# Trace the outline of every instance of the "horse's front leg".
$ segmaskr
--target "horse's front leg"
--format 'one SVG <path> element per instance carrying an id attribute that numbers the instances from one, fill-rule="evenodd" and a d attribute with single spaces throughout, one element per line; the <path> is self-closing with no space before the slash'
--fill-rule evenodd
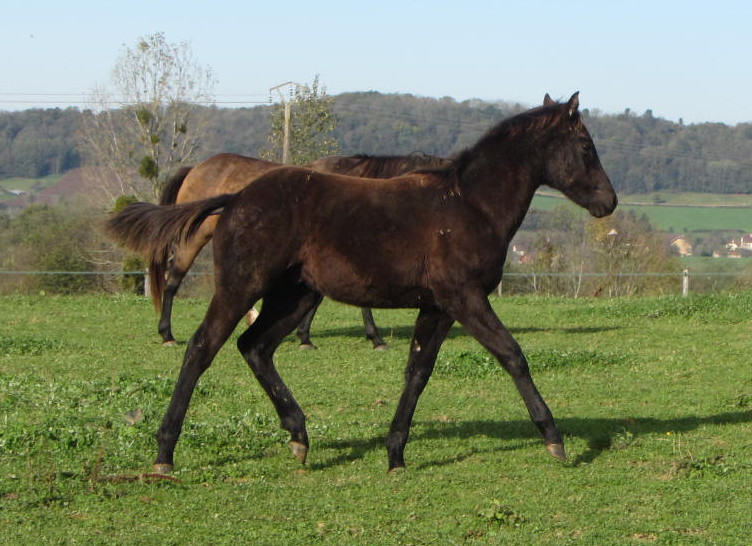
<path id="1" fill-rule="evenodd" d="M 387 437 L 387 448 L 389 471 L 393 472 L 404 467 L 404 450 L 408 439 L 411 423 L 419 397 L 431 376 L 438 351 L 454 320 L 443 312 L 437 309 L 422 309 L 417 318 L 405 374 L 405 385 Z"/>
<path id="2" fill-rule="evenodd" d="M 485 294 L 472 292 L 454 300 L 450 306 L 453 317 L 498 360 L 511 377 L 527 408 L 531 418 L 543 437 L 548 451 L 551 455 L 565 461 L 566 457 L 562 438 L 556 426 L 552 415 L 531 377 L 527 361 L 519 345 L 494 312 Z"/>
<path id="3" fill-rule="evenodd" d="M 388 348 L 388 346 L 382 339 L 379 331 L 375 323 L 371 309 L 363 307 L 365 308 L 361 308 L 362 316 L 364 324 L 365 332 L 366 337 L 373 343 L 373 348 L 376 350 L 383 350 Z"/>
<path id="4" fill-rule="evenodd" d="M 156 436 L 158 447 L 158 452 L 154 465 L 156 473 L 168 473 L 172 471 L 174 451 L 181 432 L 187 410 L 196 385 L 200 377 L 209 367 L 216 354 L 227 339 L 242 316 L 244 311 L 243 307 L 233 310 L 231 305 L 219 304 L 215 296 L 203 321 L 189 342 L 181 369 L 167 410 Z"/>

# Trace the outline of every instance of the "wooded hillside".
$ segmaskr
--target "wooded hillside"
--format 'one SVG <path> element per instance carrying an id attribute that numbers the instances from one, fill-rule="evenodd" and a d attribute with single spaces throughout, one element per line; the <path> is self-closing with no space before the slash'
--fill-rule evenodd
<path id="1" fill-rule="evenodd" d="M 752 122 L 731 126 L 715 123 L 684 125 L 654 117 L 650 111 L 639 114 L 628 111 L 618 114 L 604 114 L 596 111 L 582 110 L 605 165 L 618 191 L 628 193 L 646 193 L 673 191 L 689 191 L 719 193 L 752 193 Z M 488 128 L 502 118 L 523 111 L 523 105 L 501 102 L 466 101 L 458 102 L 450 98 L 436 99 L 416 97 L 411 95 L 364 92 L 342 94 L 335 97 L 334 109 L 341 120 L 335 135 L 339 141 L 342 154 L 405 154 L 416 151 L 440 155 L 451 155 L 470 145 Z M 39 177 L 64 172 L 80 165 L 81 159 L 77 145 L 76 132 L 81 113 L 78 109 L 38 109 L 18 112 L 0 112 L 0 178 L 23 177 Z M 226 151 L 258 156 L 269 131 L 269 106 L 258 106 L 251 108 L 210 108 L 211 123 L 203 139 L 204 157 Z"/>

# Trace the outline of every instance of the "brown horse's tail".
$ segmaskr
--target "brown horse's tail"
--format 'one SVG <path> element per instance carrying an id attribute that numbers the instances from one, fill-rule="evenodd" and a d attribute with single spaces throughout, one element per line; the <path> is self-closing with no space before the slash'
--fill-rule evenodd
<path id="1" fill-rule="evenodd" d="M 160 196 L 159 205 L 170 205 L 176 203 L 178 193 L 185 179 L 193 167 L 180 167 L 165 185 Z"/>
<path id="2" fill-rule="evenodd" d="M 156 309 L 160 310 L 165 278 L 164 273 L 173 245 L 180 241 L 190 239 L 208 216 L 221 213 L 223 208 L 230 202 L 235 194 L 225 194 L 213 198 L 176 205 L 158 205 L 142 202 L 129 205 L 106 221 L 104 228 L 107 235 L 122 246 L 140 254 L 149 261 L 152 295 Z M 159 274 L 153 270 L 156 264 Z"/>

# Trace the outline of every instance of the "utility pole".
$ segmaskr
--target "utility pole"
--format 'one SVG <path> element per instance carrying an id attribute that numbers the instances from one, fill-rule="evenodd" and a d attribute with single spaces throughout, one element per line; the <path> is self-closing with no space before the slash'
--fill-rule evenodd
<path id="1" fill-rule="evenodd" d="M 295 82 L 289 81 L 270 88 L 270 93 L 276 91 L 284 107 L 284 123 L 283 138 L 282 161 L 283 164 L 287 164 L 289 156 L 289 137 L 290 129 L 291 107 L 291 102 L 287 100 L 281 90 L 283 87 L 292 86 L 299 87 L 302 85 Z"/>

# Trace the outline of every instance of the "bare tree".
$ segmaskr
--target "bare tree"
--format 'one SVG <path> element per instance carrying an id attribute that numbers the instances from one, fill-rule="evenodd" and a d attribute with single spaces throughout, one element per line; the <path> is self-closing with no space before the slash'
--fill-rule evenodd
<path id="1" fill-rule="evenodd" d="M 112 75 L 111 87 L 98 86 L 91 92 L 89 108 L 84 116 L 80 134 L 87 165 L 97 167 L 96 178 L 102 181 L 103 175 L 109 182 L 102 188 L 112 201 L 119 195 L 131 194 L 142 198 L 157 197 L 167 178 L 178 166 L 191 162 L 195 157 L 200 143 L 199 136 L 207 121 L 208 109 L 204 107 L 213 103 L 213 76 L 210 69 L 199 64 L 187 43 L 170 44 L 162 32 L 139 38 L 136 47 L 126 47 L 116 63 Z"/>

